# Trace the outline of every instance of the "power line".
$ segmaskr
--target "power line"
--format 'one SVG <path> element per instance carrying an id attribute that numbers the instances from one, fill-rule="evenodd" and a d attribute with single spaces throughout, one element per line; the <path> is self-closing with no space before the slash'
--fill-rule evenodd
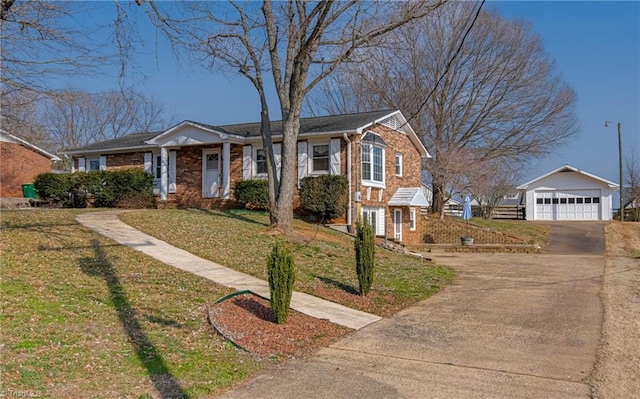
<path id="1" fill-rule="evenodd" d="M 428 102 L 430 98 L 438 87 L 444 77 L 446 76 L 450 69 L 452 64 L 455 60 L 461 51 L 463 47 L 465 41 L 471 30 L 479 17 L 481 10 L 486 0 L 482 0 L 476 12 L 474 17 L 462 38 L 461 42 L 453 55 L 447 64 L 444 71 L 439 78 L 425 99 L 414 113 L 407 118 L 407 122 L 399 127 L 401 128 L 415 118 L 421 110 L 425 107 Z"/>

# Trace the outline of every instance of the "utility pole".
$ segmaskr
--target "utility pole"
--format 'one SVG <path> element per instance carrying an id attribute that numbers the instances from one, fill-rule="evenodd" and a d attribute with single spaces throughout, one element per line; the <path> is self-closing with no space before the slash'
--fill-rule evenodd
<path id="1" fill-rule="evenodd" d="M 620 217 L 620 221 L 624 223 L 624 205 L 623 182 L 623 167 L 622 144 L 622 138 L 621 134 L 622 126 L 620 122 L 617 123 L 618 137 L 619 163 L 619 182 L 620 182 L 619 186 L 620 192 L 619 199 L 620 197 L 620 211 L 619 209 Z M 605 121 L 605 127 L 608 127 L 610 121 Z"/>
<path id="2" fill-rule="evenodd" d="M 620 190 L 620 221 L 624 223 L 624 203 L 623 196 L 624 198 L 623 191 L 623 166 L 622 145 L 621 128 L 621 124 L 619 121 L 617 124 L 618 135 L 619 163 L 619 168 Z"/>

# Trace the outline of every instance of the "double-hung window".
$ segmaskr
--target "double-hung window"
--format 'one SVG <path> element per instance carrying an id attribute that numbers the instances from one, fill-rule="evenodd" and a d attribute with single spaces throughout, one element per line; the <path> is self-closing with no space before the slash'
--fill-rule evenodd
<path id="1" fill-rule="evenodd" d="M 403 174 L 403 169 L 402 160 L 403 158 L 401 153 L 396 153 L 395 156 L 395 175 L 398 176 L 402 176 Z"/>
<path id="2" fill-rule="evenodd" d="M 379 135 L 369 132 L 363 137 L 362 144 L 361 164 L 362 170 L 362 180 L 364 184 L 368 184 L 376 186 L 383 186 L 385 183 L 384 173 L 385 145 L 384 141 Z"/>
<path id="3" fill-rule="evenodd" d="M 410 209 L 409 207 L 410 213 L 410 219 L 409 223 L 410 227 L 410 231 L 415 231 L 416 229 L 416 208 L 411 207 Z"/>
<path id="4" fill-rule="evenodd" d="M 93 159 L 88 159 L 88 164 L 87 171 L 99 171 L 100 169 L 100 162 L 99 158 L 91 158 Z"/>
<path id="5" fill-rule="evenodd" d="M 259 175 L 266 175 L 267 173 L 267 163 L 265 151 L 264 149 L 257 149 L 256 152 L 255 160 L 256 164 L 256 174 Z"/>
<path id="6" fill-rule="evenodd" d="M 320 143 L 318 144 L 310 144 L 310 151 L 311 173 L 321 174 L 328 173 L 329 169 L 329 145 L 326 143 Z"/>

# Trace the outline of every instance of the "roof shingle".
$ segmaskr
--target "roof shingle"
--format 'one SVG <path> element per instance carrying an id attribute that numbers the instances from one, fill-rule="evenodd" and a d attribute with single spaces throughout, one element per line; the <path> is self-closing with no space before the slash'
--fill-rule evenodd
<path id="1" fill-rule="evenodd" d="M 350 131 L 366 125 L 394 112 L 390 110 L 377 111 L 347 114 L 304 118 L 300 118 L 300 133 L 322 133 Z M 163 133 L 162 131 L 152 132 L 134 133 L 113 139 L 95 143 L 82 147 L 71 149 L 66 152 L 70 153 L 90 152 L 143 147 L 156 147 L 145 142 Z M 193 121 L 184 121 L 212 130 L 247 138 L 260 136 L 260 122 L 233 124 L 216 126 Z M 282 135 L 283 131 L 282 121 L 271 121 L 271 130 L 273 135 Z"/>

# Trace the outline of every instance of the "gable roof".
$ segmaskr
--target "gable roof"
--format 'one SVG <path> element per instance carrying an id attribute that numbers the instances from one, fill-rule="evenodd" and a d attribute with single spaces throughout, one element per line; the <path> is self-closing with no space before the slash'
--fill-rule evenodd
<path id="1" fill-rule="evenodd" d="M 353 131 L 364 126 L 368 126 L 374 123 L 378 120 L 394 113 L 393 110 L 378 111 L 314 117 L 300 118 L 300 134 L 326 133 L 343 132 Z M 217 126 L 199 124 L 225 133 L 245 137 L 256 137 L 260 136 L 260 122 L 254 122 L 252 123 L 247 123 Z M 283 125 L 281 120 L 271 122 L 271 130 L 274 135 L 283 135 Z"/>
<path id="2" fill-rule="evenodd" d="M 16 136 L 9 133 L 2 129 L 0 129 L 0 141 L 10 142 L 20 144 L 48 158 L 52 161 L 58 161 L 61 159 L 55 155 L 48 152 L 43 149 L 32 144 Z"/>
<path id="3" fill-rule="evenodd" d="M 380 111 L 313 117 L 300 118 L 299 136 L 319 134 L 351 132 L 359 130 L 395 113 L 396 111 L 385 110 Z M 192 126 L 196 127 L 225 136 L 234 136 L 240 138 L 255 138 L 260 137 L 261 122 L 257 122 L 223 125 L 211 125 L 189 120 L 186 120 L 149 139 L 149 143 L 154 144 L 161 139 L 174 133 L 183 126 Z M 282 136 L 284 131 L 282 120 L 271 121 L 271 132 L 274 137 Z"/>
<path id="4" fill-rule="evenodd" d="M 515 188 L 521 190 L 527 190 L 528 186 L 547 177 L 556 173 L 563 172 L 575 172 L 599 181 L 606 184 L 613 189 L 619 188 L 619 185 L 615 183 L 584 171 L 576 168 L 567 164 L 566 164 L 554 170 L 536 178 Z"/>
<path id="5" fill-rule="evenodd" d="M 65 152 L 70 155 L 99 152 L 156 148 L 162 141 L 186 126 L 192 126 L 216 134 L 225 138 L 234 137 L 238 140 L 260 137 L 260 122 L 225 125 L 212 125 L 186 120 L 166 130 L 158 132 L 150 132 L 134 133 L 118 138 L 91 144 L 83 147 L 71 149 Z M 431 156 L 399 110 L 384 110 L 367 112 L 304 118 L 300 118 L 299 136 L 355 132 L 359 134 L 363 133 L 365 129 L 377 123 L 381 123 L 390 118 L 397 118 L 399 130 L 406 134 L 418 150 L 422 157 L 430 158 Z M 281 120 L 271 122 L 271 129 L 274 137 L 281 136 L 283 132 L 283 125 Z"/>

